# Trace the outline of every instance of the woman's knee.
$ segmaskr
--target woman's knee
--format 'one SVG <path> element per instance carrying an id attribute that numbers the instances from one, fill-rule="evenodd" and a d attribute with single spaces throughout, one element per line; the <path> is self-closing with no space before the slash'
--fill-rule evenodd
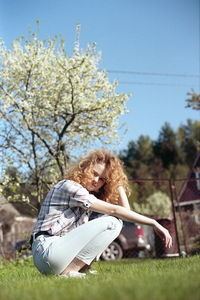
<path id="1" fill-rule="evenodd" d="M 109 229 L 114 229 L 120 231 L 121 231 L 123 224 L 122 220 L 117 218 L 117 217 L 112 216 L 108 216 L 106 217 L 109 224 Z"/>

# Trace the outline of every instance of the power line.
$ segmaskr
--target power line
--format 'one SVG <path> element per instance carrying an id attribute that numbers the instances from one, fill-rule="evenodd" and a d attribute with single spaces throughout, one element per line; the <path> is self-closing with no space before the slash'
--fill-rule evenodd
<path id="1" fill-rule="evenodd" d="M 151 75 L 149 76 L 160 76 L 177 77 L 187 77 L 200 78 L 200 75 L 194 74 L 180 74 L 168 73 L 164 73 L 148 72 L 143 72 L 133 71 L 117 70 L 107 70 L 108 73 L 112 73 L 127 74 L 143 75 L 147 76 Z"/>
<path id="2" fill-rule="evenodd" d="M 147 85 L 162 86 L 167 86 L 188 87 L 190 88 L 195 87 L 199 87 L 198 85 L 190 84 L 192 85 L 186 84 L 178 84 L 168 83 L 170 84 L 161 83 L 145 82 L 134 82 L 130 81 L 132 82 L 126 81 L 119 81 L 119 84 L 135 85 Z"/>

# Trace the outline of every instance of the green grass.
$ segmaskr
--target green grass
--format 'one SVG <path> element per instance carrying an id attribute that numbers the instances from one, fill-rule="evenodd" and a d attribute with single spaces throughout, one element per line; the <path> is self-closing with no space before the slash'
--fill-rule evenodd
<path id="1" fill-rule="evenodd" d="M 90 275 L 85 279 L 62 279 L 55 276 L 51 276 L 47 277 L 39 273 L 33 265 L 32 258 L 21 262 L 18 260 L 14 262 L 5 264 L 0 264 L 0 300 L 37 300 L 41 299 L 48 300 L 104 300 L 133 300 L 200 300 L 200 255 L 187 258 L 178 258 L 158 260 L 156 259 L 129 259 L 112 262 L 98 262 L 94 264 L 94 269 L 99 270 L 98 275 Z"/>

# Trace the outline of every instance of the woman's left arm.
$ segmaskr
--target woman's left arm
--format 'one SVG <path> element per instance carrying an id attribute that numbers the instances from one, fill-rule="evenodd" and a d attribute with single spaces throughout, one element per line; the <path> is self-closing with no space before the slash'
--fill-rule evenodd
<path id="1" fill-rule="evenodd" d="M 119 205 L 124 207 L 130 210 L 130 205 L 125 191 L 123 187 L 124 186 L 119 186 L 118 190 L 119 192 Z"/>

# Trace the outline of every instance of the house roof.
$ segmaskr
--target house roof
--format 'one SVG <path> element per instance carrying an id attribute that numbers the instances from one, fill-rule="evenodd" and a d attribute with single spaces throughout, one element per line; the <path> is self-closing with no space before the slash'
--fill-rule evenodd
<path id="1" fill-rule="evenodd" d="M 3 196 L 0 196 L 0 222 L 1 224 L 8 223 L 12 223 L 15 217 L 20 216 L 19 212 L 15 209 L 11 203 L 7 202 Z"/>
<path id="2" fill-rule="evenodd" d="M 178 204 L 183 205 L 195 203 L 199 203 L 200 201 L 200 177 L 199 175 L 199 179 L 197 179 L 197 175 L 195 174 L 199 173 L 200 174 L 200 152 L 198 152 L 194 163 L 191 171 L 188 177 L 185 181 L 178 196 Z"/>
<path id="3" fill-rule="evenodd" d="M 0 211 L 2 211 L 3 210 L 13 214 L 13 215 L 17 216 L 21 215 L 25 216 L 34 217 L 38 214 L 38 212 L 34 210 L 25 203 L 21 202 L 8 202 L 1 194 L 0 197 Z"/>

